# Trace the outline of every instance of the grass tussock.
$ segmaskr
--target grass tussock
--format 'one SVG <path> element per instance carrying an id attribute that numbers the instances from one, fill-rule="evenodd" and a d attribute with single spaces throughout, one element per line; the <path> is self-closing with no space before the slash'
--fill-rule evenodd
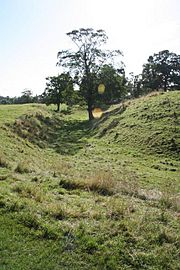
<path id="1" fill-rule="evenodd" d="M 51 224 L 43 219 L 39 214 L 29 209 L 29 211 L 19 213 L 18 218 L 19 222 L 23 224 L 25 226 L 29 228 L 34 230 L 36 235 L 38 238 L 51 239 L 55 240 L 55 239 L 59 238 L 60 234 L 60 233 L 57 227 L 53 224 Z"/>
<path id="2" fill-rule="evenodd" d="M 0 167 L 4 167 L 7 168 L 9 166 L 8 162 L 5 157 L 5 156 L 1 154 L 0 157 Z"/>
<path id="3" fill-rule="evenodd" d="M 22 174 L 25 173 L 29 173 L 33 171 L 30 169 L 28 161 L 20 161 L 17 165 L 15 169 L 15 172 L 18 173 Z"/>
<path id="4" fill-rule="evenodd" d="M 31 211 L 29 211 L 25 213 L 21 213 L 18 218 L 19 218 L 19 219 L 23 224 L 29 228 L 32 228 L 36 230 L 39 228 L 40 228 L 40 217 L 35 213 Z"/>
<path id="5" fill-rule="evenodd" d="M 11 197 L 10 198 L 6 196 L 2 196 L 1 198 L 0 196 L 0 208 L 2 208 L 4 212 L 8 213 L 13 212 L 19 212 L 25 208 L 25 202 L 19 198 Z"/>
<path id="6" fill-rule="evenodd" d="M 116 192 L 117 182 L 113 177 L 111 171 L 98 170 L 100 171 L 97 171 L 92 174 L 85 179 L 85 184 L 88 190 L 97 192 L 102 195 L 110 195 Z"/>
<path id="7" fill-rule="evenodd" d="M 57 202 L 55 203 L 50 203 L 46 204 L 43 210 L 45 214 L 49 215 L 54 218 L 58 220 L 62 220 L 66 218 L 68 216 L 68 212 L 66 208 L 62 203 Z"/>
<path id="8" fill-rule="evenodd" d="M 161 209 L 171 209 L 177 212 L 180 212 L 180 195 L 178 187 L 173 181 L 169 181 L 165 180 L 162 186 L 162 195 L 159 201 Z"/>
<path id="9" fill-rule="evenodd" d="M 123 194 L 126 195 L 132 196 L 136 197 L 139 193 L 139 184 L 138 177 L 133 173 L 128 173 L 126 177 L 118 182 L 118 191 Z"/>
<path id="10" fill-rule="evenodd" d="M 107 218 L 115 220 L 119 220 L 124 218 L 129 212 L 130 207 L 128 207 L 127 202 L 121 200 L 118 198 L 112 197 L 108 200 L 107 207 Z"/>
<path id="11" fill-rule="evenodd" d="M 7 175 L 0 175 L 0 181 L 6 180 L 9 176 L 9 174 L 5 174 Z"/>
<path id="12" fill-rule="evenodd" d="M 171 195 L 167 193 L 163 193 L 163 194 L 160 200 L 160 205 L 162 208 L 173 209 L 175 211 L 180 213 L 180 194 L 175 195 L 171 194 Z"/>
<path id="13" fill-rule="evenodd" d="M 41 188 L 35 184 L 25 184 L 19 183 L 21 184 L 16 184 L 12 189 L 13 191 L 17 193 L 22 197 L 29 198 L 35 200 L 37 202 L 43 202 L 43 201 L 46 197 L 42 189 L 43 188 Z"/>
<path id="14" fill-rule="evenodd" d="M 53 161 L 53 162 L 50 166 L 50 168 L 53 173 L 54 177 L 59 176 L 63 174 L 63 175 L 67 175 L 69 172 L 72 166 L 71 165 L 69 162 L 61 160 L 57 160 L 59 161 Z"/>
<path id="15" fill-rule="evenodd" d="M 116 191 L 117 182 L 113 177 L 111 172 L 110 171 L 106 171 L 98 170 L 100 171 L 96 171 L 87 176 L 83 179 L 78 180 L 70 179 L 62 179 L 60 182 L 60 186 L 68 190 L 72 190 L 77 189 L 89 191 L 94 192 L 96 192 L 102 195 L 111 195 L 117 192 Z"/>

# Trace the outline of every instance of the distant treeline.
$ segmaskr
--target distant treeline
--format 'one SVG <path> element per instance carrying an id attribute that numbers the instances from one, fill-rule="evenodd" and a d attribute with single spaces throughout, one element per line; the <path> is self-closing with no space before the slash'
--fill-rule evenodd
<path id="1" fill-rule="evenodd" d="M 41 96 L 35 95 L 34 97 L 31 90 L 24 90 L 22 93 L 22 95 L 18 97 L 13 97 L 5 96 L 7 97 L 1 96 L 0 97 L 0 104 L 18 104 L 35 103 L 41 103 L 42 101 L 42 100 Z"/>

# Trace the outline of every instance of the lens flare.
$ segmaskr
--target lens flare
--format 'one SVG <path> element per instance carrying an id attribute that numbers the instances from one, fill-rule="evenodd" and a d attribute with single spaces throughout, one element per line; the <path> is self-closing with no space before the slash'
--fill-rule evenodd
<path id="1" fill-rule="evenodd" d="M 100 108 L 97 108 L 93 109 L 92 113 L 95 119 L 96 118 L 97 119 L 101 117 L 103 113 L 101 109 Z"/>
<path id="2" fill-rule="evenodd" d="M 103 84 L 99 84 L 98 88 L 98 92 L 99 94 L 103 94 L 105 91 L 105 85 Z"/>

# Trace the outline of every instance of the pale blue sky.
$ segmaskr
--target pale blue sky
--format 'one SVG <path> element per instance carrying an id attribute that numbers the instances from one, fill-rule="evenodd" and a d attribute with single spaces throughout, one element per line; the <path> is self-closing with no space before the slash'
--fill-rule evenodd
<path id="1" fill-rule="evenodd" d="M 131 71 L 138 75 L 142 70 L 142 66 L 150 55 L 161 50 L 166 49 L 180 54 L 180 0 L 174 0 L 89 0 L 0 0 L 0 95 L 7 95 L 11 96 L 20 95 L 25 88 L 31 89 L 35 95 L 42 93 L 45 87 L 45 77 L 55 75 L 60 71 L 56 64 L 58 51 L 64 49 L 72 48 L 73 44 L 65 34 L 74 29 L 82 27 L 91 27 L 95 29 L 104 29 L 109 37 L 107 48 L 123 50 L 124 55 L 123 60 L 126 66 L 126 75 Z"/>

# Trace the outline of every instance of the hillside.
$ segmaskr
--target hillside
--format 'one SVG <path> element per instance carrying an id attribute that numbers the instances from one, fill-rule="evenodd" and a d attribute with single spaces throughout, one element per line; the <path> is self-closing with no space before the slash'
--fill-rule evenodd
<path id="1" fill-rule="evenodd" d="M 98 122 L 98 137 L 106 139 L 120 145 L 123 144 L 128 145 L 143 150 L 149 153 L 156 153 L 166 155 L 176 156 L 178 157 L 180 153 L 180 96 L 178 92 L 171 92 L 167 93 L 161 92 L 163 93 L 152 93 L 149 95 L 136 100 L 128 101 L 118 106 L 107 113 Z"/>
<path id="2" fill-rule="evenodd" d="M 179 195 L 180 189 L 180 163 L 179 159 L 180 143 L 180 92 L 170 92 L 161 94 L 154 94 L 111 107 L 102 117 L 90 124 L 87 120 L 86 112 L 77 107 L 72 108 L 71 112 L 64 109 L 61 114 L 54 113 L 53 108 L 42 105 L 0 105 L 0 220 L 1 224 L 0 241 L 0 269 L 48 269 L 179 269 L 179 246 L 180 226 L 179 222 L 180 200 Z"/>

